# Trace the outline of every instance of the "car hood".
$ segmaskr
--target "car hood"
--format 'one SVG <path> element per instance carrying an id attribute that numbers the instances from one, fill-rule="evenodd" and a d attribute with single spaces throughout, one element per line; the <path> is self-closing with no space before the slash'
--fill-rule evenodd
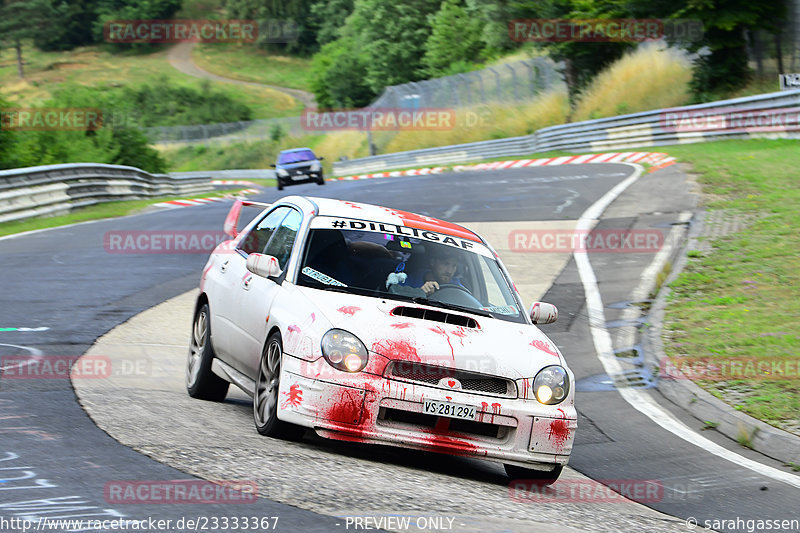
<path id="1" fill-rule="evenodd" d="M 369 350 L 393 360 L 414 361 L 516 379 L 534 377 L 542 367 L 555 364 L 567 365 L 559 351 L 551 341 L 534 325 L 514 323 L 488 317 L 456 312 L 409 302 L 347 294 L 304 287 L 297 288 L 312 301 L 333 327 L 348 331 L 358 336 Z M 428 309 L 472 318 L 478 322 L 478 328 L 457 326 L 437 321 L 392 315 L 392 310 L 402 306 Z"/>

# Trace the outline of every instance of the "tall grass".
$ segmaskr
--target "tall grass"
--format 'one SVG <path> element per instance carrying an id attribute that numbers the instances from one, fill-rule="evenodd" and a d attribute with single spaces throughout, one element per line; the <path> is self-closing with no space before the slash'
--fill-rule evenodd
<path id="1" fill-rule="evenodd" d="M 397 132 L 375 134 L 375 141 L 382 153 L 394 152 L 449 145 L 531 134 L 539 128 L 565 123 L 568 113 L 568 97 L 564 90 L 549 92 L 530 102 L 518 104 L 494 104 L 462 108 L 456 111 L 455 128 L 443 130 L 409 130 Z"/>
<path id="2" fill-rule="evenodd" d="M 631 53 L 624 56 L 599 74 L 581 94 L 572 117 L 573 121 L 579 121 L 683 105 L 689 102 L 691 95 L 689 83 L 692 76 L 691 62 L 684 52 L 654 44 L 641 46 Z"/>

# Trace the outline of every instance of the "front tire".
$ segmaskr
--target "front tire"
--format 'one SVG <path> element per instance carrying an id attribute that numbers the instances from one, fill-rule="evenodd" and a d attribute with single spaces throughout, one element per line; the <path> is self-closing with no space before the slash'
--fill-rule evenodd
<path id="1" fill-rule="evenodd" d="M 277 178 L 277 189 L 278 191 L 282 191 L 284 187 L 284 186 L 280 178 Z"/>
<path id="2" fill-rule="evenodd" d="M 511 480 L 530 480 L 541 486 L 551 485 L 557 481 L 563 470 L 563 465 L 556 465 L 552 471 L 543 471 L 526 468 L 508 464 L 504 464 L 505 471 Z"/>
<path id="3" fill-rule="evenodd" d="M 196 313 L 193 323 L 192 335 L 187 363 L 186 378 L 187 393 L 194 398 L 212 401 L 223 401 L 229 388 L 229 383 L 212 372 L 211 365 L 214 358 L 214 352 L 211 343 L 210 320 L 210 313 L 208 304 L 204 304 Z"/>
<path id="4" fill-rule="evenodd" d="M 302 436 L 306 428 L 278 420 L 277 414 L 282 364 L 282 343 L 280 333 L 277 332 L 270 336 L 262 352 L 256 379 L 253 406 L 254 420 L 257 431 L 262 435 L 275 438 L 296 439 Z"/>
<path id="5" fill-rule="evenodd" d="M 323 175 L 320 175 L 317 181 L 318 185 L 325 185 L 325 180 Z"/>

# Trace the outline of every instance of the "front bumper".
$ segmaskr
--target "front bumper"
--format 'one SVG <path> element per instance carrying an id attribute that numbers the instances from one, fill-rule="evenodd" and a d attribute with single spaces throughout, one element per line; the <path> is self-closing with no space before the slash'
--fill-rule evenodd
<path id="1" fill-rule="evenodd" d="M 323 358 L 311 363 L 289 356 L 284 360 L 284 373 L 280 384 L 279 419 L 312 428 L 321 436 L 334 439 L 397 446 L 460 455 L 473 456 L 534 469 L 550 470 L 554 464 L 567 464 L 572 449 L 577 422 L 574 405 L 544 406 L 534 399 L 511 398 L 445 389 L 397 380 L 366 373 L 350 374 L 333 370 Z M 478 414 L 475 422 L 423 414 L 424 399 L 476 406 Z"/>
<path id="2" fill-rule="evenodd" d="M 289 175 L 285 176 L 275 176 L 285 185 L 298 184 L 300 183 L 317 182 L 323 179 L 323 171 L 303 171 L 299 173 L 289 169 Z"/>

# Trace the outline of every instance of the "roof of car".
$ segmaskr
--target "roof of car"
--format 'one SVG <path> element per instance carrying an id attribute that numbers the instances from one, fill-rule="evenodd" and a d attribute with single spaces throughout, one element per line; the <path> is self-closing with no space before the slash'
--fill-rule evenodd
<path id="1" fill-rule="evenodd" d="M 301 151 L 314 151 L 309 148 L 303 147 L 302 148 L 298 148 L 282 150 L 281 151 L 280 153 L 289 153 Z"/>
<path id="2" fill-rule="evenodd" d="M 401 225 L 418 229 L 442 233 L 478 242 L 484 242 L 479 236 L 470 230 L 457 224 L 413 213 L 375 205 L 325 198 L 307 197 L 307 199 L 315 203 L 319 209 L 319 215 L 326 216 L 339 216 L 357 219 Z"/>

